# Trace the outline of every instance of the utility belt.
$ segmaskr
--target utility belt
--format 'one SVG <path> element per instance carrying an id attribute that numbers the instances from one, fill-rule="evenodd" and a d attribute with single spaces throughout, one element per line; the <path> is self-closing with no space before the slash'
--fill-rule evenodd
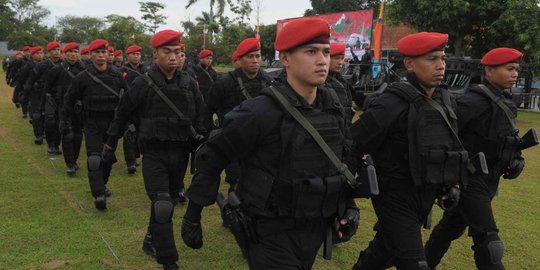
<path id="1" fill-rule="evenodd" d="M 455 184 L 457 179 L 466 179 L 468 171 L 469 159 L 468 152 L 464 150 L 460 151 L 447 151 L 440 149 L 433 149 L 428 151 L 421 156 L 425 165 L 421 167 L 421 179 L 414 179 L 416 185 L 428 184 Z"/>

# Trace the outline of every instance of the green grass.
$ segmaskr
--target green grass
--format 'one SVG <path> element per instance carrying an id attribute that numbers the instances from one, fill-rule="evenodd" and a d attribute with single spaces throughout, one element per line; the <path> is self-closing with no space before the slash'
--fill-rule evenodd
<path id="1" fill-rule="evenodd" d="M 20 118 L 20 111 L 15 109 L 10 100 L 12 90 L 2 81 L 0 85 L 0 217 L 0 269 L 159 269 L 159 265 L 143 253 L 140 248 L 147 226 L 150 205 L 145 193 L 140 169 L 135 176 L 128 176 L 123 160 L 114 165 L 109 187 L 113 193 L 108 205 L 109 209 L 106 213 L 97 212 L 94 208 L 86 177 L 85 158 L 79 159 L 80 170 L 76 178 L 66 177 L 63 159 L 49 160 L 46 154 L 46 146 L 33 145 L 33 135 L 28 121 Z M 540 210 L 540 147 L 523 152 L 528 162 L 525 171 L 518 180 L 502 180 L 499 195 L 494 201 L 494 208 L 506 249 L 504 261 L 508 269 L 537 269 L 540 264 L 540 237 L 538 233 Z M 185 210 L 185 204 L 176 208 L 174 219 L 176 243 L 180 254 L 180 266 L 184 269 L 247 269 L 233 238 L 222 226 L 217 206 L 207 207 L 203 213 L 204 247 L 197 251 L 186 247 L 180 239 L 180 223 Z M 376 218 L 368 200 L 359 200 L 361 211 L 361 223 L 357 235 L 349 242 L 334 247 L 333 260 L 325 261 L 319 255 L 313 269 L 350 269 L 360 252 L 373 237 L 372 227 Z M 439 269 L 474 269 L 470 238 L 463 237 L 453 244 Z M 520 112 L 517 125 L 524 131 L 530 127 L 535 127 L 540 131 L 540 114 Z M 441 217 L 441 210 L 434 208 L 434 223 Z M 119 262 L 115 259 L 106 242 L 119 258 Z M 191 182 L 191 176 L 187 175 L 186 183 Z M 424 231 L 425 239 L 431 231 Z M 119 146 L 119 157 L 123 156 Z M 228 187 L 223 184 L 222 192 Z M 81 156 L 86 156 L 83 149 Z"/>

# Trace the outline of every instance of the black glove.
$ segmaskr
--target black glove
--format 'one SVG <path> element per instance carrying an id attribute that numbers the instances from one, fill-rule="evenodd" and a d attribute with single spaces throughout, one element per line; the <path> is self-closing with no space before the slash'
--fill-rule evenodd
<path id="1" fill-rule="evenodd" d="M 127 141 L 135 143 L 136 141 L 136 129 L 134 125 L 133 124 L 129 124 L 124 134 L 124 137 Z"/>
<path id="2" fill-rule="evenodd" d="M 59 123 L 59 128 L 61 133 L 65 136 L 73 132 L 71 124 L 67 121 L 63 120 L 60 120 Z"/>
<path id="3" fill-rule="evenodd" d="M 204 135 L 200 134 L 197 134 L 193 137 L 192 150 L 196 150 L 197 149 L 206 141 L 206 137 Z"/>
<path id="4" fill-rule="evenodd" d="M 453 186 L 448 186 L 443 188 L 438 198 L 437 203 L 443 210 L 449 210 L 457 206 L 459 201 L 460 195 L 460 190 L 459 186 L 455 185 L 451 185 Z"/>
<path id="5" fill-rule="evenodd" d="M 112 147 L 106 144 L 104 144 L 101 156 L 103 161 L 107 163 L 111 163 L 111 164 L 116 162 L 115 149 Z"/>
<path id="6" fill-rule="evenodd" d="M 518 177 L 524 169 L 525 163 L 524 158 L 523 160 L 522 156 L 511 161 L 503 174 L 503 178 L 506 179 L 514 179 Z"/>
<path id="7" fill-rule="evenodd" d="M 336 220 L 335 227 L 337 235 L 334 236 L 333 243 L 339 243 L 349 241 L 356 232 L 358 228 L 360 215 L 359 213 L 359 209 L 355 208 L 349 208 L 342 217 Z"/>
<path id="8" fill-rule="evenodd" d="M 181 235 L 184 242 L 187 246 L 193 249 L 199 249 L 203 246 L 203 242 L 202 229 L 200 222 L 198 223 L 194 223 L 190 221 L 184 217 L 181 228 Z"/>

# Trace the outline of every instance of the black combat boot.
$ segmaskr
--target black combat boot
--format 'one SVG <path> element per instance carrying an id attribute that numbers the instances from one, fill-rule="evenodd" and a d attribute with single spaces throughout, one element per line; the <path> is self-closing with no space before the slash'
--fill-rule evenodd
<path id="1" fill-rule="evenodd" d="M 183 188 L 179 191 L 178 196 L 179 194 L 178 201 L 180 203 L 185 203 L 187 200 L 185 196 L 185 189 Z"/>
<path id="2" fill-rule="evenodd" d="M 103 211 L 107 209 L 106 202 L 106 196 L 104 195 L 100 195 L 96 197 L 94 203 L 97 210 Z"/>
<path id="3" fill-rule="evenodd" d="M 43 137 L 39 136 L 41 137 L 37 137 L 34 139 L 34 143 L 37 145 L 39 145 L 43 144 Z"/>
<path id="4" fill-rule="evenodd" d="M 127 168 L 128 174 L 135 174 L 137 170 L 137 165 L 136 161 L 132 161 L 134 162 L 130 162 L 127 164 Z"/>
<path id="5" fill-rule="evenodd" d="M 112 192 L 106 187 L 105 188 L 105 196 L 107 197 L 111 197 L 112 196 Z"/>
<path id="6" fill-rule="evenodd" d="M 75 176 L 76 173 L 78 168 L 77 169 L 77 165 L 74 163 L 72 164 L 68 164 L 67 167 L 66 171 L 67 175 L 72 177 Z"/>
<path id="7" fill-rule="evenodd" d="M 150 256 L 154 259 L 158 258 L 157 257 L 156 249 L 155 248 L 152 241 L 152 235 L 148 232 L 147 232 L 143 241 L 142 249 L 146 254 Z"/>
<path id="8" fill-rule="evenodd" d="M 166 263 L 168 264 L 164 264 L 163 267 L 164 270 L 179 270 L 179 268 L 177 264 L 175 263 Z"/>

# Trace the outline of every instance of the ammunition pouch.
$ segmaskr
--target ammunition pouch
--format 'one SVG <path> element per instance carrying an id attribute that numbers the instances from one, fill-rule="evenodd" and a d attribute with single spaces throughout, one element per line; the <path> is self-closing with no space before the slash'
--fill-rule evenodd
<path id="1" fill-rule="evenodd" d="M 275 185 L 276 204 L 279 216 L 290 216 L 296 218 L 327 218 L 336 214 L 341 203 L 345 203 L 340 198 L 344 190 L 343 188 L 346 182 L 341 174 L 323 178 L 318 177 L 302 178 L 293 178 L 292 180 L 278 179 Z"/>
<path id="2" fill-rule="evenodd" d="M 505 164 L 515 158 L 516 154 L 519 144 L 521 141 L 520 137 L 517 135 L 513 135 L 509 136 L 500 136 L 497 145 L 497 154 L 496 158 L 500 160 Z"/>
<path id="3" fill-rule="evenodd" d="M 244 181 L 240 181 L 238 191 L 242 198 L 244 203 L 245 204 L 255 208 L 258 210 L 263 211 L 269 208 L 270 203 L 269 199 L 273 188 L 275 177 L 261 170 L 257 170 L 252 168 L 248 168 L 248 169 L 242 172 L 242 179 L 247 179 Z"/>
<path id="4" fill-rule="evenodd" d="M 46 93 L 45 100 L 44 115 L 49 117 L 54 116 L 52 117 L 56 116 L 57 112 L 57 104 L 56 99 L 51 95 Z"/>
<path id="5" fill-rule="evenodd" d="M 467 151 L 445 151 L 441 149 L 432 149 L 427 151 L 425 155 L 422 155 L 423 161 L 425 165 L 422 174 L 425 183 L 416 183 L 419 184 L 454 184 L 461 179 L 465 179 L 467 175 L 468 169 L 467 169 L 469 157 Z"/>

